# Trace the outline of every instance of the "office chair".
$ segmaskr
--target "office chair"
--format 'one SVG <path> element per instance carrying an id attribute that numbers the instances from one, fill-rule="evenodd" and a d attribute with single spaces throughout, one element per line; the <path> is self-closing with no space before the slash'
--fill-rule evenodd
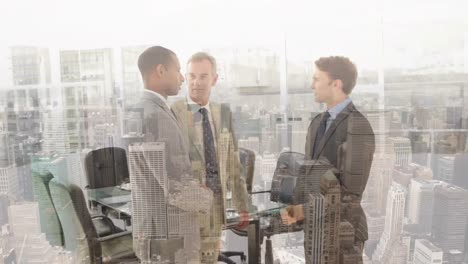
<path id="1" fill-rule="evenodd" d="M 97 149 L 88 153 L 85 158 L 85 171 L 88 181 L 87 190 L 90 190 L 107 187 L 118 186 L 125 182 L 129 182 L 129 173 L 126 152 L 123 148 L 115 147 L 109 147 L 105 148 Z M 120 215 L 117 217 L 118 213 L 112 210 L 107 210 L 107 208 L 102 208 L 102 213 L 106 215 L 114 215 L 115 218 L 120 218 L 125 221 L 126 225 L 130 225 L 131 218 Z M 93 208 L 97 206 L 97 203 L 90 202 L 89 206 Z"/>
<path id="2" fill-rule="evenodd" d="M 49 172 L 45 173 L 41 173 L 33 171 L 32 174 L 32 179 L 34 195 L 34 198 L 38 203 L 40 218 L 41 229 L 45 234 L 47 239 L 52 246 L 63 246 L 64 244 L 63 231 L 55 208 L 52 199 L 49 187 L 49 182 L 53 179 L 53 175 Z"/>
<path id="3" fill-rule="evenodd" d="M 129 178 L 129 173 L 126 153 L 124 149 L 116 147 L 110 147 L 94 150 L 88 153 L 85 158 L 85 170 L 88 181 L 88 189 L 94 189 L 121 185 L 124 182 L 128 182 Z"/>
<path id="4" fill-rule="evenodd" d="M 74 185 L 66 186 L 55 179 L 52 179 L 49 184 L 53 202 L 58 214 L 64 232 L 65 246 L 68 250 L 73 251 L 76 262 L 93 264 L 98 263 L 109 263 L 137 261 L 133 249 L 133 242 L 131 232 L 112 233 L 112 226 L 110 232 L 104 236 L 99 237 L 94 224 L 87 207 L 83 192 L 78 186 Z"/>

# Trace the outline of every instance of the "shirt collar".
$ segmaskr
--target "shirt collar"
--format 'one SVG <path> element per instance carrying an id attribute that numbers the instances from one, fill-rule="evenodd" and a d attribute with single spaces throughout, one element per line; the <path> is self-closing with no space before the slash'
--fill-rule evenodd
<path id="1" fill-rule="evenodd" d="M 170 105 L 168 103 L 167 99 L 165 97 L 158 93 L 154 91 L 147 89 L 145 89 L 143 90 L 149 93 L 153 94 L 159 97 L 166 105 L 170 110 Z"/>
<path id="2" fill-rule="evenodd" d="M 187 101 L 190 107 L 190 109 L 192 112 L 193 113 L 198 112 L 201 108 L 205 108 L 208 112 L 209 113 L 211 114 L 210 102 L 208 101 L 207 105 L 201 106 L 192 100 L 188 94 L 187 98 Z"/>
<path id="3" fill-rule="evenodd" d="M 348 104 L 352 102 L 352 100 L 348 97 L 343 101 L 339 103 L 333 107 L 327 110 L 327 112 L 329 112 L 331 120 L 332 119 L 336 119 L 337 115 L 343 111 L 348 105 Z"/>

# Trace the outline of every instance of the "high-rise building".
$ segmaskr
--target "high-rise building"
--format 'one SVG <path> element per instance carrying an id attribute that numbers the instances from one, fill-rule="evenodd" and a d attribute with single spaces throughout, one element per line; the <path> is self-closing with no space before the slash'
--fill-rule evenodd
<path id="1" fill-rule="evenodd" d="M 303 111 L 301 112 L 295 112 L 293 116 L 288 117 L 288 122 L 291 126 L 291 132 L 290 136 L 291 140 L 291 151 L 303 153 L 305 149 L 306 139 L 310 122 L 309 118 L 310 112 Z"/>
<path id="2" fill-rule="evenodd" d="M 7 195 L 3 194 L 0 194 L 0 230 L 3 225 L 8 224 L 8 208 L 10 204 L 10 200 Z"/>
<path id="3" fill-rule="evenodd" d="M 409 189 L 408 216 L 409 219 L 412 224 L 417 224 L 421 226 L 421 230 L 425 233 L 430 233 L 432 226 L 433 207 L 434 199 L 434 188 L 440 182 L 434 181 L 430 181 L 419 179 L 412 179 Z"/>
<path id="4" fill-rule="evenodd" d="M 468 170 L 468 154 L 466 153 L 456 153 L 454 159 L 454 163 L 453 180 L 453 184 L 461 187 L 465 189 L 468 189 L 468 177 L 466 177 L 466 173 Z"/>
<path id="5" fill-rule="evenodd" d="M 461 129 L 462 125 L 463 110 L 463 106 L 448 106 L 446 109 L 447 113 L 446 111 L 447 116 L 446 117 L 446 121 L 448 128 L 457 129 Z"/>
<path id="6" fill-rule="evenodd" d="M 376 213 L 380 215 L 384 215 L 386 207 L 386 202 L 387 194 L 392 182 L 392 174 L 395 162 L 395 154 L 392 145 L 388 144 L 377 144 L 366 188 L 363 194 L 362 206 L 368 213 L 371 212 Z"/>
<path id="7" fill-rule="evenodd" d="M 239 139 L 238 141 L 238 145 L 239 147 L 249 149 L 253 151 L 258 154 L 259 152 L 260 154 L 260 144 L 259 137 L 249 137 L 246 139 Z"/>
<path id="8" fill-rule="evenodd" d="M 441 139 L 434 144 L 434 147 L 432 153 L 431 152 L 430 166 L 433 172 L 435 180 L 436 178 L 437 180 L 439 169 L 439 164 L 440 166 L 439 159 L 442 157 L 455 155 L 457 149 L 445 140 Z"/>
<path id="9" fill-rule="evenodd" d="M 455 161 L 455 157 L 453 156 L 443 156 L 439 158 L 438 163 L 438 167 L 437 165 L 438 170 L 436 173 L 436 179 L 439 180 L 449 183 L 453 183 L 454 169 Z"/>
<path id="10" fill-rule="evenodd" d="M 271 180 L 273 176 L 274 172 L 276 168 L 277 160 L 276 156 L 272 153 L 268 152 L 264 152 L 263 154 L 261 167 L 260 168 L 260 172 L 264 180 Z"/>
<path id="11" fill-rule="evenodd" d="M 325 224 L 324 218 L 325 210 L 324 199 L 325 199 L 323 195 L 319 193 L 313 193 L 308 196 L 308 201 L 305 212 L 305 217 L 306 221 L 305 226 L 305 230 L 304 247 L 306 259 L 306 263 L 317 264 L 322 263 L 323 259 L 324 243 L 324 228 Z"/>
<path id="12" fill-rule="evenodd" d="M 396 158 L 396 165 L 402 166 L 403 167 L 411 163 L 412 159 L 412 154 L 411 143 L 409 139 L 410 138 L 400 137 L 391 137 L 393 138 L 389 138 L 389 144 L 390 142 L 393 146 L 395 152 Z"/>
<path id="13" fill-rule="evenodd" d="M 122 63 L 122 68 L 123 76 L 122 74 L 123 95 L 125 99 L 126 103 L 133 104 L 138 99 L 139 93 L 143 88 L 142 78 L 139 70 L 137 66 L 137 61 L 140 54 L 145 50 L 146 46 L 133 46 L 131 47 L 122 47 L 121 51 Z"/>
<path id="14" fill-rule="evenodd" d="M 320 193 L 315 192 L 308 194 L 308 200 L 305 212 L 306 216 L 304 242 L 306 261 L 307 264 L 318 263 L 338 263 L 340 258 L 340 227 L 341 193 L 339 182 L 331 171 L 327 171 L 322 177 L 320 181 Z"/>
<path id="15" fill-rule="evenodd" d="M 432 224 L 432 230 L 431 234 L 433 238 L 433 242 L 445 252 L 452 250 L 464 251 L 466 225 L 468 218 L 468 191 L 459 187 L 449 184 L 442 184 L 435 187 L 434 192 L 434 208 Z"/>
<path id="16" fill-rule="evenodd" d="M 51 74 L 49 53 L 48 49 L 44 48 L 21 46 L 10 47 L 11 52 L 12 70 L 13 84 L 18 86 L 21 85 L 30 85 L 45 84 L 50 83 L 51 79 Z"/>
<path id="17" fill-rule="evenodd" d="M 129 146 L 129 153 L 128 157 L 132 195 L 132 211 L 133 236 L 135 240 L 156 239 L 169 239 L 169 230 L 173 230 L 168 225 L 178 226 L 178 219 L 174 217 L 168 218 L 168 208 L 167 203 L 168 183 L 167 174 L 165 166 L 165 144 L 161 142 L 153 142 L 149 143 L 136 143 Z M 149 223 L 146 218 L 149 211 L 155 218 Z"/>
<path id="18" fill-rule="evenodd" d="M 15 165 L 9 165 L 9 166 L 1 168 L 0 169 L 0 194 L 3 194 L 7 195 L 10 199 L 14 200 L 18 199 L 18 191 L 19 187 L 18 184 L 17 169 Z"/>
<path id="19" fill-rule="evenodd" d="M 275 133 L 276 131 L 277 146 L 277 150 L 281 152 L 282 151 L 286 149 L 286 150 L 290 150 L 291 148 L 291 125 L 286 123 L 278 123 L 280 124 L 276 124 L 276 128 Z"/>
<path id="20" fill-rule="evenodd" d="M 429 241 L 425 239 L 417 239 L 415 243 L 414 255 L 413 260 L 413 264 L 437 264 L 442 263 L 443 259 L 443 251 L 439 248 L 435 246 Z"/>
<path id="21" fill-rule="evenodd" d="M 395 249 L 391 247 L 398 245 L 400 242 L 400 236 L 402 231 L 403 221 L 405 209 L 405 203 L 406 193 L 405 189 L 401 186 L 395 183 L 393 183 L 388 193 L 387 202 L 387 207 L 385 219 L 385 224 L 384 231 L 380 239 L 376 249 L 372 257 L 373 261 L 382 261 L 391 258 L 391 251 Z"/>
<path id="22" fill-rule="evenodd" d="M 66 121 L 62 112 L 60 109 L 51 109 L 48 113 L 44 115 L 43 131 L 43 135 L 42 150 L 47 153 L 54 153 L 65 154 L 69 153 L 72 148 L 68 131 L 66 124 Z"/>
<path id="23" fill-rule="evenodd" d="M 0 135 L 0 167 L 6 167 L 10 165 L 15 164 L 15 158 L 14 151 L 10 136 L 10 133 L 6 132 L 1 132 Z"/>

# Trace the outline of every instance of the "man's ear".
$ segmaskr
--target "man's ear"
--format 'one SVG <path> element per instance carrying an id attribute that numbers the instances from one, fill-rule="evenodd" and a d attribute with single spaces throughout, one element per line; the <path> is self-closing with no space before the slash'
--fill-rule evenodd
<path id="1" fill-rule="evenodd" d="M 343 82 L 339 79 L 337 79 L 333 81 L 333 86 L 337 88 L 339 90 L 344 92 L 343 89 Z"/>
<path id="2" fill-rule="evenodd" d="M 166 69 L 163 64 L 159 64 L 154 67 L 153 74 L 156 74 L 157 77 L 162 77 L 166 71 Z"/>
<path id="3" fill-rule="evenodd" d="M 215 72 L 212 84 L 212 86 L 215 86 L 217 82 L 219 75 L 216 73 Z"/>

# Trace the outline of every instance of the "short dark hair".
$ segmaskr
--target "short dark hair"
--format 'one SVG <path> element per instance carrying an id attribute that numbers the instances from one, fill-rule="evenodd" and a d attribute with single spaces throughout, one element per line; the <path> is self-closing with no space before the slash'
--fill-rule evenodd
<path id="1" fill-rule="evenodd" d="M 138 67 L 142 76 L 150 71 L 155 67 L 160 64 L 167 66 L 172 62 L 173 58 L 172 56 L 176 56 L 174 52 L 168 49 L 161 46 L 153 46 L 148 48 L 139 55 L 138 62 Z"/>
<path id="2" fill-rule="evenodd" d="M 318 69 L 327 73 L 331 79 L 336 80 L 341 80 L 343 84 L 343 92 L 346 94 L 350 94 L 356 84 L 357 76 L 357 70 L 355 64 L 351 62 L 349 58 L 341 56 L 332 56 L 328 57 L 322 57 L 315 61 L 315 64 Z"/>

